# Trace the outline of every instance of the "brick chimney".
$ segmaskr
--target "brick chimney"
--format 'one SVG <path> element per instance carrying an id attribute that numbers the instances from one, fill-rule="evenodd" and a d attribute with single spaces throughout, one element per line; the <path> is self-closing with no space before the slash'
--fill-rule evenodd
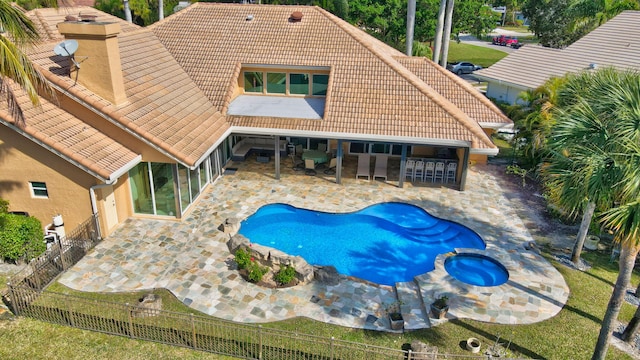
<path id="1" fill-rule="evenodd" d="M 117 35 L 120 31 L 120 25 L 116 23 L 109 23 L 89 21 L 66 21 L 57 25 L 60 33 L 67 39 L 75 39 L 78 43 L 78 49 L 74 55 L 76 60 L 80 65 L 79 69 L 72 65 L 71 78 L 77 78 L 77 82 L 115 105 L 120 105 L 126 102 L 118 40 Z"/>

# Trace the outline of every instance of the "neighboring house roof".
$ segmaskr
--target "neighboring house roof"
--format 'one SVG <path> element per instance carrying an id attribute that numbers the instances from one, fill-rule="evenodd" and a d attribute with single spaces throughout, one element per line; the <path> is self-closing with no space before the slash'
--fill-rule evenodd
<path id="1" fill-rule="evenodd" d="M 535 46 L 525 46 L 489 67 L 475 72 L 478 77 L 493 82 L 502 82 L 526 89 L 533 89 L 543 85 L 545 81 L 552 77 L 560 77 L 572 72 L 577 72 L 592 68 L 592 63 L 600 67 L 611 66 L 622 69 L 640 69 L 640 11 L 624 11 L 563 50 Z"/>
<path id="2" fill-rule="evenodd" d="M 40 107 L 34 107 L 26 93 L 15 84 L 12 88 L 27 120 L 25 127 L 17 128 L 15 120 L 6 109 L 0 109 L 0 122 L 12 128 L 19 133 L 59 155 L 85 171 L 106 182 L 112 182 L 124 172 L 141 160 L 140 156 L 123 145 L 105 135 L 98 130 L 43 98 L 40 99 Z"/>
<path id="3" fill-rule="evenodd" d="M 500 111 L 471 87 L 426 59 L 408 57 L 318 7 L 197 3 L 147 28 L 141 28 L 90 8 L 38 9 L 28 13 L 48 40 L 28 53 L 31 59 L 56 89 L 178 162 L 191 167 L 198 165 L 231 130 L 249 129 L 275 134 L 297 133 L 338 138 L 423 143 L 470 143 L 472 152 L 493 154 L 498 150 L 481 127 L 505 125 L 511 123 Z M 227 115 L 227 110 L 234 97 L 233 90 L 239 78 L 241 65 L 264 65 L 324 67 L 331 71 L 323 119 L 314 119 Z M 53 54 L 53 48 L 61 39 L 56 26 L 66 15 L 98 15 L 97 22 L 119 22 L 121 29 L 118 39 L 127 102 L 117 107 L 69 78 L 69 59 Z M 289 22 L 292 11 L 303 12 L 301 22 Z M 71 146 L 52 134 L 53 146 Z M 104 175 L 114 171 L 104 164 L 99 173 Z M 61 133 L 68 131 L 64 122 L 54 128 Z M 27 113 L 26 119 L 29 124 L 35 114 Z"/>

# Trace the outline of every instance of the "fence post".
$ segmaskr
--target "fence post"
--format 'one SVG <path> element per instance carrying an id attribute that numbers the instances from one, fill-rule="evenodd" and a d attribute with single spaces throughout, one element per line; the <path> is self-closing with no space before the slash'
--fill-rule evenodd
<path id="1" fill-rule="evenodd" d="M 259 350 L 258 359 L 262 359 L 263 357 L 262 350 L 263 352 L 263 348 L 262 329 L 262 325 L 258 325 L 259 344 Z"/>
<path id="2" fill-rule="evenodd" d="M 42 289 L 41 286 L 40 282 L 39 275 L 37 272 L 35 264 L 37 261 L 34 260 L 36 259 L 32 259 L 30 262 L 31 267 L 34 280 L 38 291 Z"/>
<path id="3" fill-rule="evenodd" d="M 13 310 L 14 311 L 16 316 L 19 316 L 20 314 L 18 302 L 14 288 L 11 282 L 7 282 L 8 290 L 9 288 L 9 293 L 11 298 L 11 302 Z"/>
<path id="4" fill-rule="evenodd" d="M 410 349 L 409 348 L 407 356 L 407 360 L 412 360 L 412 350 Z"/>
<path id="5" fill-rule="evenodd" d="M 73 313 L 73 311 L 69 301 L 69 297 L 65 297 L 65 300 L 69 314 L 70 325 L 71 327 L 75 327 L 75 323 Z"/>
<path id="6" fill-rule="evenodd" d="M 63 269 L 63 271 L 66 271 L 69 267 L 65 255 L 63 251 L 63 246 L 60 240 L 59 240 L 57 244 L 58 245 L 60 257 Z"/>
<path id="7" fill-rule="evenodd" d="M 334 341 L 335 339 L 332 335 L 330 343 L 330 359 L 333 360 L 334 358 Z"/>
<path id="8" fill-rule="evenodd" d="M 129 337 L 133 339 L 134 337 L 133 327 L 132 316 L 132 310 L 128 303 L 125 303 L 125 305 L 128 317 L 129 327 L 129 333 L 130 331 Z"/>
<path id="9" fill-rule="evenodd" d="M 193 313 L 189 313 L 190 317 L 192 330 L 192 343 L 193 343 L 192 347 L 195 349 L 197 349 L 196 338 L 197 340 L 196 334 L 196 330 L 195 326 L 194 317 Z"/>

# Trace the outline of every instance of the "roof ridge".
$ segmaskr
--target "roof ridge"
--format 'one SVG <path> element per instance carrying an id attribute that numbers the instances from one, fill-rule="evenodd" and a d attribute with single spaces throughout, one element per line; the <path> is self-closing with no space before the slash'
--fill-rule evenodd
<path id="1" fill-rule="evenodd" d="M 233 95 L 235 91 L 236 84 L 234 83 L 233 79 L 238 79 L 242 66 L 242 62 L 238 62 L 235 67 L 230 81 L 228 87 L 227 93 L 222 107 L 220 111 L 225 117 L 228 110 L 229 105 L 232 100 Z"/>
<path id="2" fill-rule="evenodd" d="M 49 32 L 49 27 L 43 17 L 42 11 L 37 11 L 41 9 L 34 9 L 33 12 L 40 23 L 40 27 L 43 28 L 49 38 L 51 39 L 55 38 L 55 36 L 59 35 L 58 33 L 54 34 L 50 31 Z"/>
<path id="3" fill-rule="evenodd" d="M 510 122 L 512 121 L 491 101 L 485 96 L 484 96 L 467 82 L 462 79 L 431 60 L 425 57 L 413 57 L 406 57 L 409 59 L 414 59 L 425 62 L 427 65 L 431 66 L 452 80 L 459 85 L 468 93 L 489 107 L 500 117 L 507 120 Z"/>
<path id="4" fill-rule="evenodd" d="M 460 123 L 472 133 L 482 140 L 485 144 L 491 148 L 495 148 L 495 145 L 481 128 L 477 122 L 472 119 L 456 106 L 417 76 L 410 71 L 396 60 L 397 56 L 393 56 L 377 51 L 373 47 L 371 43 L 362 41 L 360 37 L 354 33 L 354 26 L 344 26 L 344 21 L 341 19 L 321 8 L 314 6 L 316 10 L 325 15 L 331 21 L 342 29 L 346 33 L 377 57 L 412 85 Z"/>
<path id="5" fill-rule="evenodd" d="M 199 7 L 203 7 L 202 6 L 200 2 L 194 2 L 185 8 L 173 13 L 168 16 L 165 17 L 161 20 L 155 22 L 145 27 L 140 27 L 142 28 L 149 29 L 153 30 L 153 29 L 162 25 L 166 22 L 170 21 L 187 13 L 191 11 L 191 9 Z M 206 3 L 209 4 L 211 3 Z"/>

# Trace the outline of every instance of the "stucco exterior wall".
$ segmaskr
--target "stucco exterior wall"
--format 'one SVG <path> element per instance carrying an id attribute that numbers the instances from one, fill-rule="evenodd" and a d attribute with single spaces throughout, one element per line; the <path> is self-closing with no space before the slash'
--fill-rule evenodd
<path id="1" fill-rule="evenodd" d="M 8 200 L 12 211 L 26 211 L 40 220 L 43 226 L 52 223 L 52 217 L 58 214 L 63 216 L 66 231 L 69 232 L 91 216 L 92 212 L 90 202 L 89 188 L 96 183 L 97 179 L 45 149 L 36 145 L 30 140 L 16 133 L 4 125 L 0 125 L 0 198 Z M 32 198 L 29 181 L 45 182 L 48 192 L 48 198 Z"/>
<path id="2" fill-rule="evenodd" d="M 518 102 L 522 102 L 517 98 L 521 92 L 526 91 L 526 89 L 518 88 L 506 84 L 502 84 L 495 82 L 488 82 L 487 89 L 486 93 L 487 97 L 497 99 L 495 100 L 506 102 L 510 104 L 514 104 Z"/>
<path id="3" fill-rule="evenodd" d="M 486 164 L 488 159 L 488 156 L 486 155 L 474 154 L 470 154 L 469 157 L 469 161 L 478 164 Z"/>

